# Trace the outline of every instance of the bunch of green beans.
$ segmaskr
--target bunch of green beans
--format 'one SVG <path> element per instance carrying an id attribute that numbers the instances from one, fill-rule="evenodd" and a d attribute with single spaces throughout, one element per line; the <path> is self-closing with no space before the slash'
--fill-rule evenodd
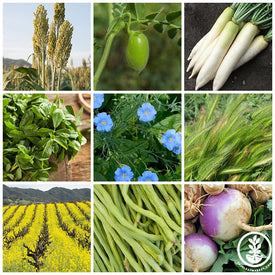
<path id="1" fill-rule="evenodd" d="M 181 272 L 181 185 L 155 184 L 107 184 L 103 185 L 97 183 L 94 187 L 94 272 Z"/>

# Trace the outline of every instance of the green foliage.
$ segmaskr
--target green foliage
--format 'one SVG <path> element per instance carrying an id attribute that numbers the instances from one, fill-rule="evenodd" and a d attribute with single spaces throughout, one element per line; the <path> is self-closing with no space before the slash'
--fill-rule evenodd
<path id="1" fill-rule="evenodd" d="M 271 96 L 261 95 L 256 96 L 246 95 L 208 95 L 204 96 L 204 103 L 202 106 L 203 96 L 195 95 L 193 100 L 191 94 L 186 97 L 188 114 L 187 118 L 192 119 L 185 124 L 185 179 L 189 181 L 208 181 L 212 180 L 217 181 L 272 181 L 272 111 Z"/>
<path id="2" fill-rule="evenodd" d="M 134 181 L 146 170 L 150 170 L 158 175 L 160 181 L 181 181 L 181 157 L 166 149 L 161 142 L 162 135 L 169 129 L 174 129 L 181 132 L 181 96 L 173 94 L 114 94 L 116 95 L 105 94 L 105 99 L 103 104 L 100 109 L 95 111 L 95 115 L 99 112 L 105 112 L 111 115 L 114 125 L 110 132 L 100 132 L 94 129 L 94 181 L 114 181 L 114 174 L 116 169 L 122 165 L 126 165 L 130 166 L 135 175 Z M 155 107 L 157 114 L 155 119 L 147 123 L 140 121 L 136 111 L 146 102 L 150 103 Z"/>
<path id="3" fill-rule="evenodd" d="M 52 104 L 44 94 L 4 94 L 3 101 L 3 181 L 46 181 L 51 173 L 57 170 L 57 165 L 50 161 L 51 154 L 59 162 L 63 161 L 66 156 L 69 160 L 76 155 L 82 145 L 87 141 L 77 129 L 77 119 L 71 106 L 63 106 L 63 100 L 56 97 L 55 102 Z"/>
<path id="4" fill-rule="evenodd" d="M 112 33 L 117 33 L 113 43 L 103 72 L 97 85 L 96 90 L 130 90 L 149 90 L 181 90 L 181 51 L 180 47 L 181 31 L 181 5 L 176 3 L 163 4 L 151 3 L 133 3 L 121 4 L 117 3 L 113 4 L 96 3 L 94 6 L 94 16 L 95 20 L 94 35 L 96 42 L 94 46 L 94 72 L 98 68 L 104 54 L 103 50 L 106 43 L 105 39 Z M 136 30 L 144 32 L 149 40 L 150 48 L 150 55 L 148 63 L 145 70 L 140 74 L 128 68 L 125 56 L 125 52 L 129 35 L 125 32 L 130 30 Z"/>

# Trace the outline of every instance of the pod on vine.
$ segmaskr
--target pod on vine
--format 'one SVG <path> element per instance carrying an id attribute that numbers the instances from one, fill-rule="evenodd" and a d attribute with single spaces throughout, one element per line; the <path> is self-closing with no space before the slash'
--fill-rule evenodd
<path id="1" fill-rule="evenodd" d="M 141 72 L 146 66 L 148 61 L 149 53 L 149 45 L 147 37 L 142 33 L 138 31 L 130 31 L 129 34 L 129 38 L 127 47 L 126 51 L 126 55 L 127 61 L 130 67 L 139 72 Z"/>

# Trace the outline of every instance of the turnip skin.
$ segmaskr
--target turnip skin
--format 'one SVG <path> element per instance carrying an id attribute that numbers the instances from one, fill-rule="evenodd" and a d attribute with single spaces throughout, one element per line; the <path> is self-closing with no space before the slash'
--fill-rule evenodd
<path id="1" fill-rule="evenodd" d="M 184 218 L 185 220 L 189 220 L 195 218 L 199 214 L 201 206 L 205 198 L 205 193 L 201 185 L 197 184 L 188 184 L 184 186 Z"/>
<path id="2" fill-rule="evenodd" d="M 207 235 L 197 233 L 193 233 L 185 237 L 185 252 L 184 256 L 185 270 L 188 271 L 198 272 L 205 271 L 209 270 L 214 263 L 217 259 L 218 255 L 218 250 L 216 245 L 214 241 L 212 241 Z"/>
<path id="3" fill-rule="evenodd" d="M 217 184 L 202 184 L 203 188 L 205 192 L 211 195 L 216 195 L 220 193 L 224 190 L 225 184 L 219 184 L 215 183 Z"/>
<path id="4" fill-rule="evenodd" d="M 223 241 L 227 241 L 236 237 L 241 233 L 242 229 L 242 224 L 247 224 L 250 219 L 252 211 L 251 205 L 249 201 L 244 194 L 237 190 L 228 188 L 221 193 L 215 196 L 210 196 L 205 200 L 204 205 L 201 210 L 202 214 L 200 217 L 200 221 L 203 231 L 209 236 Z"/>
<path id="5" fill-rule="evenodd" d="M 194 224 L 190 222 L 185 222 L 184 225 L 184 236 L 191 235 L 189 234 L 196 233 L 196 228 Z"/>
<path id="6" fill-rule="evenodd" d="M 250 194 L 250 197 L 256 202 L 265 203 L 267 200 L 272 199 L 272 184 L 262 184 L 255 188 L 253 189 L 255 190 L 251 190 L 249 194 Z"/>
<path id="7" fill-rule="evenodd" d="M 250 191 L 253 190 L 254 187 L 252 187 L 256 185 L 250 184 L 228 184 L 227 186 L 230 188 L 238 190 L 245 194 L 246 194 Z"/>

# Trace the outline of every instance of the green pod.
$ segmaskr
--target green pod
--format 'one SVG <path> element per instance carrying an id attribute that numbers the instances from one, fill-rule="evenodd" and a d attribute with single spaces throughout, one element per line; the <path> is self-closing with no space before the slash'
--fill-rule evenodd
<path id="1" fill-rule="evenodd" d="M 147 37 L 142 33 L 137 31 L 131 31 L 129 35 L 128 45 L 127 46 L 126 55 L 127 61 L 130 67 L 139 72 L 141 72 L 145 67 L 147 63 L 149 55 L 149 45 Z"/>

